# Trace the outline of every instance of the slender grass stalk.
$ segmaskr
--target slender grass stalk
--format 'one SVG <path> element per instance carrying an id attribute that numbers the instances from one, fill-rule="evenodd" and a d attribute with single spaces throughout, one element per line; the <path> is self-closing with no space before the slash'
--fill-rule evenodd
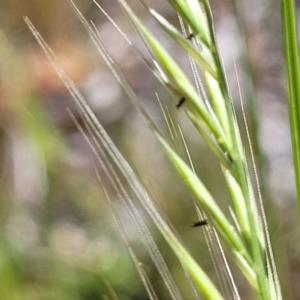
<path id="1" fill-rule="evenodd" d="M 289 102 L 290 124 L 293 152 L 295 176 L 297 193 L 299 217 L 300 219 L 300 81 L 299 60 L 299 56 L 297 28 L 295 4 L 293 0 L 282 0 L 282 17 L 284 38 L 286 62 L 288 80 Z"/>

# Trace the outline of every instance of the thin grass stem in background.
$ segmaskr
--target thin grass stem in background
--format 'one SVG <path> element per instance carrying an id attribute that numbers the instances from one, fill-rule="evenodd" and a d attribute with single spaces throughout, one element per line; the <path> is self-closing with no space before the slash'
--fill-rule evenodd
<path id="1" fill-rule="evenodd" d="M 282 19 L 286 61 L 288 82 L 289 102 L 290 124 L 293 153 L 295 176 L 298 203 L 299 225 L 300 223 L 300 82 L 299 59 L 298 38 L 297 31 L 296 12 L 294 0 L 281 0 L 282 8 Z"/>

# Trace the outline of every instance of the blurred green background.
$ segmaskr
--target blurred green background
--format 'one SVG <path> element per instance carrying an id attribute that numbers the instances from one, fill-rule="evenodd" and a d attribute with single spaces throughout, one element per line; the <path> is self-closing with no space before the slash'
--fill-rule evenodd
<path id="1" fill-rule="evenodd" d="M 23 21 L 23 16 L 28 16 L 57 55 L 62 65 L 77 84 L 101 122 L 124 155 L 132 164 L 158 204 L 172 223 L 193 255 L 214 279 L 214 272 L 202 231 L 189 227 L 197 219 L 192 200 L 187 190 L 168 162 L 153 136 L 138 114 L 131 106 L 95 49 L 73 12 L 67 1 L 55 0 L 0 0 L 0 226 L 0 300 L 29 299 L 70 299 L 86 300 L 111 298 L 110 284 L 121 299 L 146 299 L 146 294 L 130 259 L 108 205 L 96 178 L 91 150 L 65 110 L 69 107 L 81 123 L 81 118 L 72 99 Z M 245 40 L 241 38 L 235 15 L 235 6 L 229 1 L 213 1 L 212 5 L 217 33 L 238 116 L 240 113 L 240 104 L 232 58 L 237 62 L 244 100 L 248 104 L 247 115 L 254 143 L 259 142 L 255 149 L 267 213 L 270 217 L 270 229 L 284 289 L 291 284 L 295 299 L 300 296 L 299 277 L 298 239 L 292 159 L 289 135 L 285 72 L 283 57 L 279 2 L 274 0 L 264 1 L 239 2 L 246 35 Z M 211 155 L 181 110 L 177 111 L 174 100 L 169 97 L 142 62 L 91 1 L 79 1 L 75 2 L 87 18 L 93 20 L 141 101 L 166 134 L 167 128 L 155 96 L 156 91 L 164 106 L 168 107 L 175 123 L 179 123 L 185 135 L 197 172 L 224 209 L 228 211 L 228 196 L 217 160 Z M 137 237 L 136 231 L 127 219 L 124 210 L 120 205 L 119 210 L 136 251 L 161 299 L 169 298 L 162 281 Z M 137 1 L 129 1 L 137 13 L 165 45 L 183 67 L 190 73 L 187 57 L 159 28 Z M 186 299 L 190 299 L 192 295 L 180 266 L 149 220 L 149 225 L 170 268 Z M 141 45 L 116 3 L 108 0 L 98 1 L 132 39 Z M 179 21 L 166 2 L 157 0 L 147 2 L 177 26 Z M 244 54 L 243 41 L 249 50 L 249 69 L 253 74 L 255 91 L 247 74 L 247 60 Z M 248 289 L 241 279 L 236 279 L 245 300 L 249 295 Z M 255 117 L 259 122 L 259 131 L 255 126 Z M 111 188 L 103 175 L 103 181 Z"/>

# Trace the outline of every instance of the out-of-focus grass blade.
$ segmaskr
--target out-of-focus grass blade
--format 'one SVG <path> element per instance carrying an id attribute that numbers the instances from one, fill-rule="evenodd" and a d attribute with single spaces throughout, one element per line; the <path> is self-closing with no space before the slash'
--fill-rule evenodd
<path id="1" fill-rule="evenodd" d="M 121 220 L 116 209 L 113 204 L 110 197 L 109 198 L 108 192 L 103 184 L 100 176 L 96 168 L 95 169 L 98 181 L 104 192 L 106 197 L 114 216 L 120 230 L 121 234 L 129 253 L 138 273 L 146 290 L 150 300 L 158 300 L 158 298 L 156 294 L 153 286 L 142 266 L 142 264 L 138 259 L 134 251 Z"/>
<path id="2" fill-rule="evenodd" d="M 298 210 L 300 215 L 300 83 L 299 60 L 299 55 L 295 15 L 296 15 L 295 5 L 293 0 L 282 0 L 282 17 L 284 37 L 286 61 L 287 72 L 288 76 L 289 96 L 290 123 L 292 140 L 294 163 L 296 185 L 298 202 Z"/>

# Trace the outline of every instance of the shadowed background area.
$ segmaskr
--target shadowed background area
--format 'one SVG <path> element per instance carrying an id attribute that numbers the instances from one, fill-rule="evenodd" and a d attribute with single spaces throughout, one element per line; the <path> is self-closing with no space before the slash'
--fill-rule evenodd
<path id="1" fill-rule="evenodd" d="M 27 299 L 75 299 L 82 300 L 110 298 L 110 284 L 121 299 L 147 299 L 146 294 L 128 254 L 95 173 L 92 152 L 65 109 L 69 107 L 81 125 L 82 120 L 71 97 L 25 24 L 23 17 L 28 16 L 56 54 L 62 65 L 70 75 L 113 140 L 135 169 L 161 209 L 172 223 L 195 258 L 212 277 L 216 278 L 201 229 L 189 227 L 197 218 L 192 199 L 184 184 L 169 163 L 148 127 L 132 106 L 95 49 L 67 1 L 55 0 L 32 1 L 2 0 L 0 4 L 0 189 L 1 193 L 0 212 L 0 288 L 2 300 Z M 215 1 L 211 2 L 217 35 L 238 117 L 243 128 L 240 100 L 233 60 L 236 62 L 260 178 L 261 187 L 274 243 L 274 250 L 282 279 L 283 290 L 287 293 L 291 283 L 294 299 L 300 296 L 298 281 L 299 262 L 298 253 L 297 215 L 287 108 L 285 71 L 281 32 L 280 9 L 278 1 L 242 1 L 236 6 L 230 1 Z M 163 107 L 168 107 L 175 124 L 181 124 L 197 173 L 227 213 L 229 198 L 218 162 L 200 139 L 182 110 L 176 109 L 176 99 L 171 99 L 136 53 L 132 50 L 92 1 L 77 0 L 76 4 L 88 20 L 92 19 L 140 100 L 164 132 L 168 132 L 156 95 L 160 98 Z M 159 27 L 138 2 L 131 0 L 129 4 L 187 72 L 191 74 L 188 59 L 184 53 Z M 120 205 L 119 210 L 127 231 L 153 285 L 162 299 L 169 298 L 161 280 L 137 238 L 136 230 L 127 219 L 124 209 Z M 178 262 L 151 222 L 149 226 L 186 300 L 191 298 L 191 292 Z M 145 54 L 143 45 L 115 1 L 98 1 Z M 166 1 L 155 0 L 147 3 L 179 28 L 178 18 Z M 251 298 L 241 279 L 240 288 L 244 299 Z M 108 190 L 112 189 L 99 167 L 99 172 Z M 236 18 L 236 11 L 240 11 L 240 19 Z M 245 55 L 245 47 L 249 50 L 249 56 Z"/>

